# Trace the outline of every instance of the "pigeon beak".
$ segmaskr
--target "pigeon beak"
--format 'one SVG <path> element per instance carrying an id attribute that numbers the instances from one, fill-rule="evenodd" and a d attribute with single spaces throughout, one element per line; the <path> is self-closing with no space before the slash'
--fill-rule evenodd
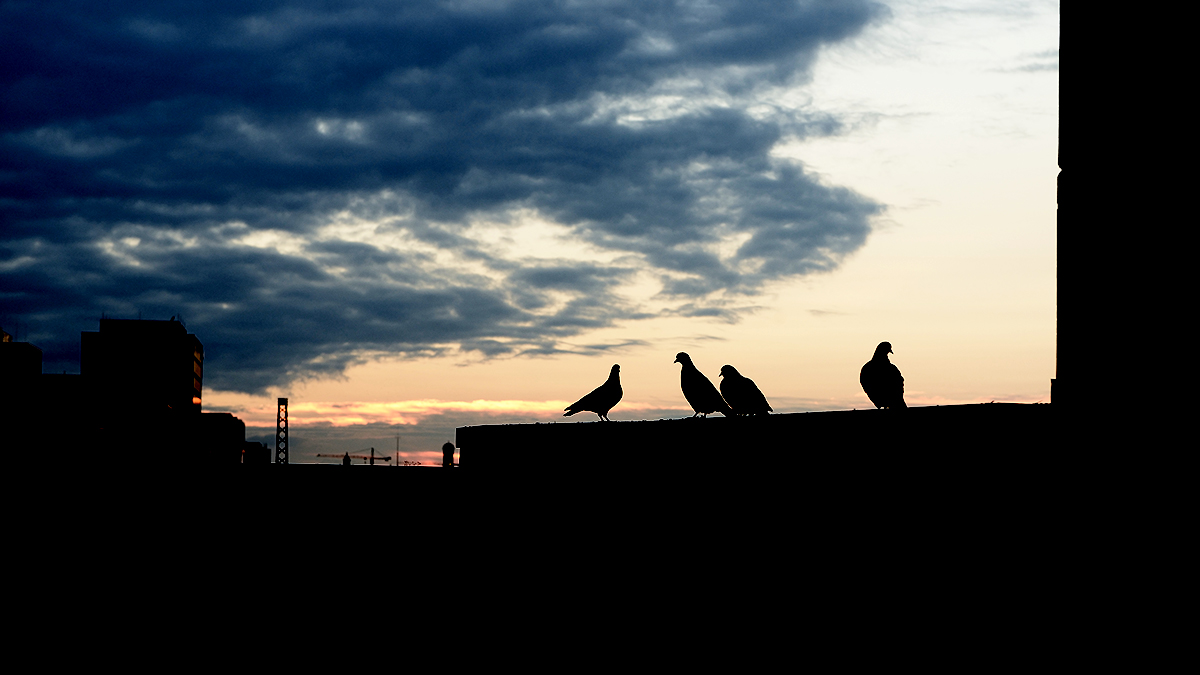
<path id="1" fill-rule="evenodd" d="M 672 362 L 674 363 L 678 363 L 680 362 L 678 358 L 677 358 Z"/>

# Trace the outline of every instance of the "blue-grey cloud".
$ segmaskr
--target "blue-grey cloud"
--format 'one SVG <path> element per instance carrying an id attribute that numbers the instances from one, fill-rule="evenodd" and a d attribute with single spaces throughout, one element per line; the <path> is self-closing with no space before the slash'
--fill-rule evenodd
<path id="1" fill-rule="evenodd" d="M 78 331 L 93 328 L 99 315 L 163 317 L 181 313 L 207 346 L 211 386 L 253 392 L 306 375 L 334 373 L 371 353 L 433 354 L 455 346 L 489 355 L 558 353 L 572 334 L 651 314 L 623 299 L 617 289 L 643 271 L 661 280 L 666 311 L 696 317 L 736 318 L 729 295 L 751 296 L 771 280 L 829 270 L 864 243 L 879 203 L 826 183 L 770 153 L 782 140 L 839 132 L 835 116 L 768 106 L 762 92 L 805 82 L 821 46 L 856 34 L 887 11 L 869 0 L 810 2 L 345 2 L 159 2 L 3 3 L 0 15 L 0 297 L 3 313 L 30 325 L 53 370 L 77 360 Z M 611 253 L 612 263 L 505 255 L 473 233 L 471 224 L 482 219 L 502 227 L 518 209 L 558 223 L 580 244 Z M 349 237 L 328 228 L 340 218 L 373 225 L 367 236 Z"/>
<path id="2" fill-rule="evenodd" d="M 1055 49 L 1026 55 L 1021 59 L 1029 62 L 1011 69 L 1012 71 L 1019 72 L 1056 72 L 1059 68 L 1059 49 Z"/>

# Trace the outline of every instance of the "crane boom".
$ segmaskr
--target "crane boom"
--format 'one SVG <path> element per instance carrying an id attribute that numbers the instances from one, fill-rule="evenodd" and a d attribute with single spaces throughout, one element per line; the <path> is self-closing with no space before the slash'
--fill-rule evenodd
<path id="1" fill-rule="evenodd" d="M 319 453 L 315 456 L 320 457 L 334 457 L 360 459 L 369 460 L 372 465 L 374 464 L 376 459 L 387 462 L 391 461 L 392 458 L 379 454 L 375 454 L 375 449 L 372 447 L 367 449 L 372 454 L 368 455 L 357 454 L 353 455 L 346 453 L 342 455 Z"/>

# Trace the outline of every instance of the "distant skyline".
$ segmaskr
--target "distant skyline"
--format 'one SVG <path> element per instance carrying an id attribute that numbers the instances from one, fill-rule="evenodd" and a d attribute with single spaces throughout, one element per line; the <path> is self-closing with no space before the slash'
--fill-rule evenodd
<path id="1" fill-rule="evenodd" d="M 390 455 L 398 433 L 405 457 L 440 462 L 440 445 L 463 423 L 594 420 L 589 412 L 564 420 L 561 409 L 602 382 L 619 362 L 625 394 L 613 420 L 689 415 L 673 354 L 686 350 L 714 383 L 727 362 L 758 383 L 776 412 L 869 407 L 856 375 L 879 341 L 892 342 L 911 404 L 1047 400 L 1055 350 L 1058 2 L 819 3 L 282 2 L 51 7 L 10 3 L 0 7 L 0 35 L 6 43 L 0 86 L 0 326 L 43 348 L 46 372 L 78 372 L 78 336 L 101 318 L 182 318 L 206 347 L 204 410 L 234 412 L 252 427 L 273 426 L 275 396 L 291 399 L 293 458 L 373 447 Z"/>

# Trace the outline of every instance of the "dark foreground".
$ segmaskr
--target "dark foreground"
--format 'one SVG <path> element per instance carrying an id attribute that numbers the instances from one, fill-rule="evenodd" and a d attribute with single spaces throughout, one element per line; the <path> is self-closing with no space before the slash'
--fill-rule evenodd
<path id="1" fill-rule="evenodd" d="M 49 474 L 34 472 L 38 503 L 74 503 L 74 518 L 100 513 L 106 522 L 146 522 L 167 513 L 179 527 L 233 526 L 268 537 L 285 531 L 304 540 L 353 535 L 380 545 L 409 541 L 412 531 L 470 532 L 475 542 L 524 536 L 552 542 L 569 535 L 695 541 L 760 535 L 764 541 L 823 540 L 855 539 L 886 548 L 888 556 L 913 547 L 919 531 L 959 547 L 964 537 L 1040 543 L 1069 536 L 1098 502 L 1097 448 L 1062 432 L 1053 405 L 987 404 L 917 408 L 901 411 L 844 411 L 777 415 L 746 419 L 722 418 L 463 427 L 456 431 L 462 459 L 460 467 L 353 467 L 314 464 L 218 466 L 154 464 L 102 469 L 75 464 Z"/>

